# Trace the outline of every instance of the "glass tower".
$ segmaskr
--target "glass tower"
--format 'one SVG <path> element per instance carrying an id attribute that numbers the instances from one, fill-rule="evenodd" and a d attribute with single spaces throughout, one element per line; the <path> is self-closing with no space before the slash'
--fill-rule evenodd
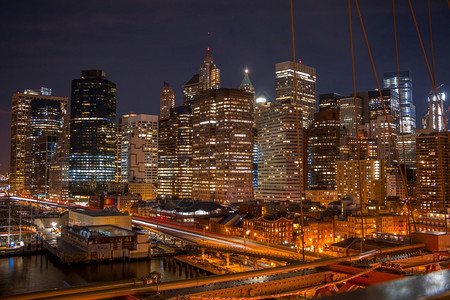
<path id="1" fill-rule="evenodd" d="M 115 163 L 116 131 L 115 127 L 116 111 L 116 85 L 107 79 L 104 71 L 97 70 L 82 71 L 81 78 L 72 80 L 71 120 L 70 125 L 71 138 L 69 163 L 70 167 L 70 186 L 73 197 L 84 203 L 89 195 L 107 190 L 107 183 L 115 180 Z"/>
<path id="2" fill-rule="evenodd" d="M 390 72 L 384 73 L 384 88 L 393 90 L 401 99 L 400 107 L 402 112 L 402 117 L 401 121 L 403 128 L 403 133 L 407 134 L 411 134 L 415 133 L 416 125 L 416 114 L 415 107 L 413 103 L 412 88 L 412 79 L 409 71 L 400 71 L 400 77 L 397 76 L 397 72 Z"/>

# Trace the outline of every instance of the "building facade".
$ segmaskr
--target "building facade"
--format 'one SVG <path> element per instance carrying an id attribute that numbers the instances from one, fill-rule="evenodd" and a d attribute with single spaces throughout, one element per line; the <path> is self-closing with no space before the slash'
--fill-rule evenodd
<path id="1" fill-rule="evenodd" d="M 39 90 L 26 90 L 22 93 L 18 93 L 14 94 L 12 99 L 11 120 L 10 184 L 11 191 L 36 195 L 41 194 L 48 195 L 50 163 L 54 155 L 57 144 L 64 127 L 68 109 L 68 98 L 51 96 L 51 89 L 43 88 Z"/>
<path id="2" fill-rule="evenodd" d="M 156 186 L 158 171 L 158 116 L 145 114 L 129 114 L 121 117 L 119 121 L 121 144 L 121 170 L 122 174 L 121 178 L 122 182 L 133 182 L 152 183 Z"/>
<path id="3" fill-rule="evenodd" d="M 241 90 L 220 88 L 202 91 L 194 101 L 193 118 L 193 174 L 192 195 L 193 199 L 226 203 L 246 201 L 253 199 L 253 190 L 252 185 L 253 177 L 252 173 L 253 167 L 252 157 L 253 139 L 253 94 Z"/>
<path id="4" fill-rule="evenodd" d="M 424 130 L 418 132 L 416 148 L 417 160 L 417 176 L 416 197 L 423 213 L 449 213 L 450 197 L 450 143 L 446 132 L 428 131 Z"/>
<path id="5" fill-rule="evenodd" d="M 75 201 L 86 202 L 86 196 L 98 192 L 106 191 L 108 182 L 115 180 L 115 164 L 116 130 L 115 122 L 116 116 L 116 85 L 106 78 L 106 73 L 100 70 L 82 70 L 81 78 L 72 80 L 71 114 L 70 129 L 71 135 L 69 163 L 70 167 L 70 188 Z"/>
<path id="6" fill-rule="evenodd" d="M 159 121 L 158 160 L 158 195 L 168 199 L 183 199 L 192 197 L 192 108 L 189 106 L 180 106 L 172 109 L 169 118 Z"/>
<path id="7" fill-rule="evenodd" d="M 308 189 L 329 190 L 335 189 L 336 185 L 336 162 L 339 158 L 340 154 L 339 150 L 340 142 L 340 126 L 339 111 L 334 109 L 327 109 L 314 114 L 314 121 L 308 130 Z"/>
<path id="8" fill-rule="evenodd" d="M 295 71 L 297 83 L 297 96 L 298 104 L 301 112 L 301 127 L 306 128 L 312 123 L 316 109 L 316 69 L 299 63 L 295 63 Z M 294 66 L 293 61 L 286 61 L 288 62 L 277 63 L 275 67 L 276 93 L 276 102 L 295 104 Z"/>
<path id="9" fill-rule="evenodd" d="M 175 100 L 173 88 L 166 82 L 164 82 L 163 89 L 162 87 L 160 98 L 160 118 L 163 119 L 168 118 L 170 115 L 170 109 L 174 107 L 175 105 Z"/>
<path id="10" fill-rule="evenodd" d="M 300 160 L 298 153 L 295 105 L 288 103 L 283 103 L 279 102 L 261 108 L 258 118 L 258 188 L 256 192 L 256 199 L 260 201 L 301 201 L 303 192 L 307 189 L 306 153 L 307 145 L 306 130 L 300 129 L 299 133 L 300 151 Z"/>

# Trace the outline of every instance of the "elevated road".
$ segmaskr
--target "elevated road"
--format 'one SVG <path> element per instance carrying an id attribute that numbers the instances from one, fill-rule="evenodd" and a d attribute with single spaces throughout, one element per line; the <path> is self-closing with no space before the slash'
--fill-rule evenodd
<path id="1" fill-rule="evenodd" d="M 290 262 L 297 262 L 301 260 L 301 254 L 294 250 L 281 246 L 270 246 L 253 240 L 236 237 L 225 236 L 204 231 L 173 224 L 154 218 L 147 218 L 132 216 L 132 223 L 148 229 L 160 232 L 192 244 L 202 248 L 230 253 L 277 260 L 282 260 Z M 30 198 L 18 197 L 10 197 L 12 200 L 21 201 L 56 207 L 63 209 L 69 209 L 73 208 L 82 209 L 94 209 L 92 208 L 79 206 L 62 202 L 46 200 L 39 200 Z M 312 261 L 319 258 L 309 255 L 305 255 L 306 261 Z"/>
<path id="2" fill-rule="evenodd" d="M 226 236 L 189 228 L 161 221 L 155 218 L 151 218 L 133 217 L 133 223 L 145 228 L 155 230 L 196 245 L 200 247 L 225 252 L 278 260 L 285 260 L 291 262 L 297 262 L 301 260 L 301 254 L 292 249 L 286 248 L 282 246 L 271 246 L 252 240 L 235 237 Z M 309 255 L 304 255 L 307 261 L 317 260 L 319 258 Z"/>

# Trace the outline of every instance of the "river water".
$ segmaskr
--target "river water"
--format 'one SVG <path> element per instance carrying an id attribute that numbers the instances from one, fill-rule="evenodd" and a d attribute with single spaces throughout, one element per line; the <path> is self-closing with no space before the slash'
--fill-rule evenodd
<path id="1" fill-rule="evenodd" d="M 95 264 L 87 264 L 67 266 L 63 266 L 55 259 L 42 254 L 0 258 L 0 297 L 3 296 L 65 287 L 85 285 L 91 283 L 95 283 L 125 280 L 144 277 L 154 271 L 161 273 L 162 277 L 161 281 L 171 281 L 189 278 L 187 274 L 178 269 L 165 267 L 163 258 L 157 258 L 146 261 L 126 261 Z"/>

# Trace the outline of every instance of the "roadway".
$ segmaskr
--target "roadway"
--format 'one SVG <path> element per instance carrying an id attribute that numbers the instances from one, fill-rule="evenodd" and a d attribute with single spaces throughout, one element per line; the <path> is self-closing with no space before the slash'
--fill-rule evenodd
<path id="1" fill-rule="evenodd" d="M 199 247 L 236 254 L 279 260 L 285 260 L 291 262 L 297 262 L 302 259 L 302 255 L 294 249 L 285 248 L 282 246 L 272 246 L 252 240 L 243 238 L 226 236 L 212 233 L 207 231 L 197 230 L 182 226 L 173 224 L 159 220 L 155 218 L 146 218 L 134 216 L 132 218 L 133 224 L 156 231 L 160 232 L 195 245 Z M 63 202 L 46 200 L 40 200 L 28 198 L 11 196 L 11 199 L 18 201 L 24 201 L 57 207 L 64 209 L 76 208 L 93 209 L 88 207 L 83 207 Z M 319 258 L 309 255 L 305 255 L 305 261 L 312 261 Z"/>
<path id="2" fill-rule="evenodd" d="M 236 237 L 232 237 L 199 230 L 191 229 L 183 226 L 167 223 L 154 218 L 133 217 L 132 222 L 137 225 L 163 233 L 196 245 L 199 247 L 225 252 L 265 258 L 292 261 L 297 262 L 302 259 L 302 255 L 294 250 L 271 246 L 253 240 Z M 311 261 L 319 258 L 305 254 L 305 260 Z"/>

